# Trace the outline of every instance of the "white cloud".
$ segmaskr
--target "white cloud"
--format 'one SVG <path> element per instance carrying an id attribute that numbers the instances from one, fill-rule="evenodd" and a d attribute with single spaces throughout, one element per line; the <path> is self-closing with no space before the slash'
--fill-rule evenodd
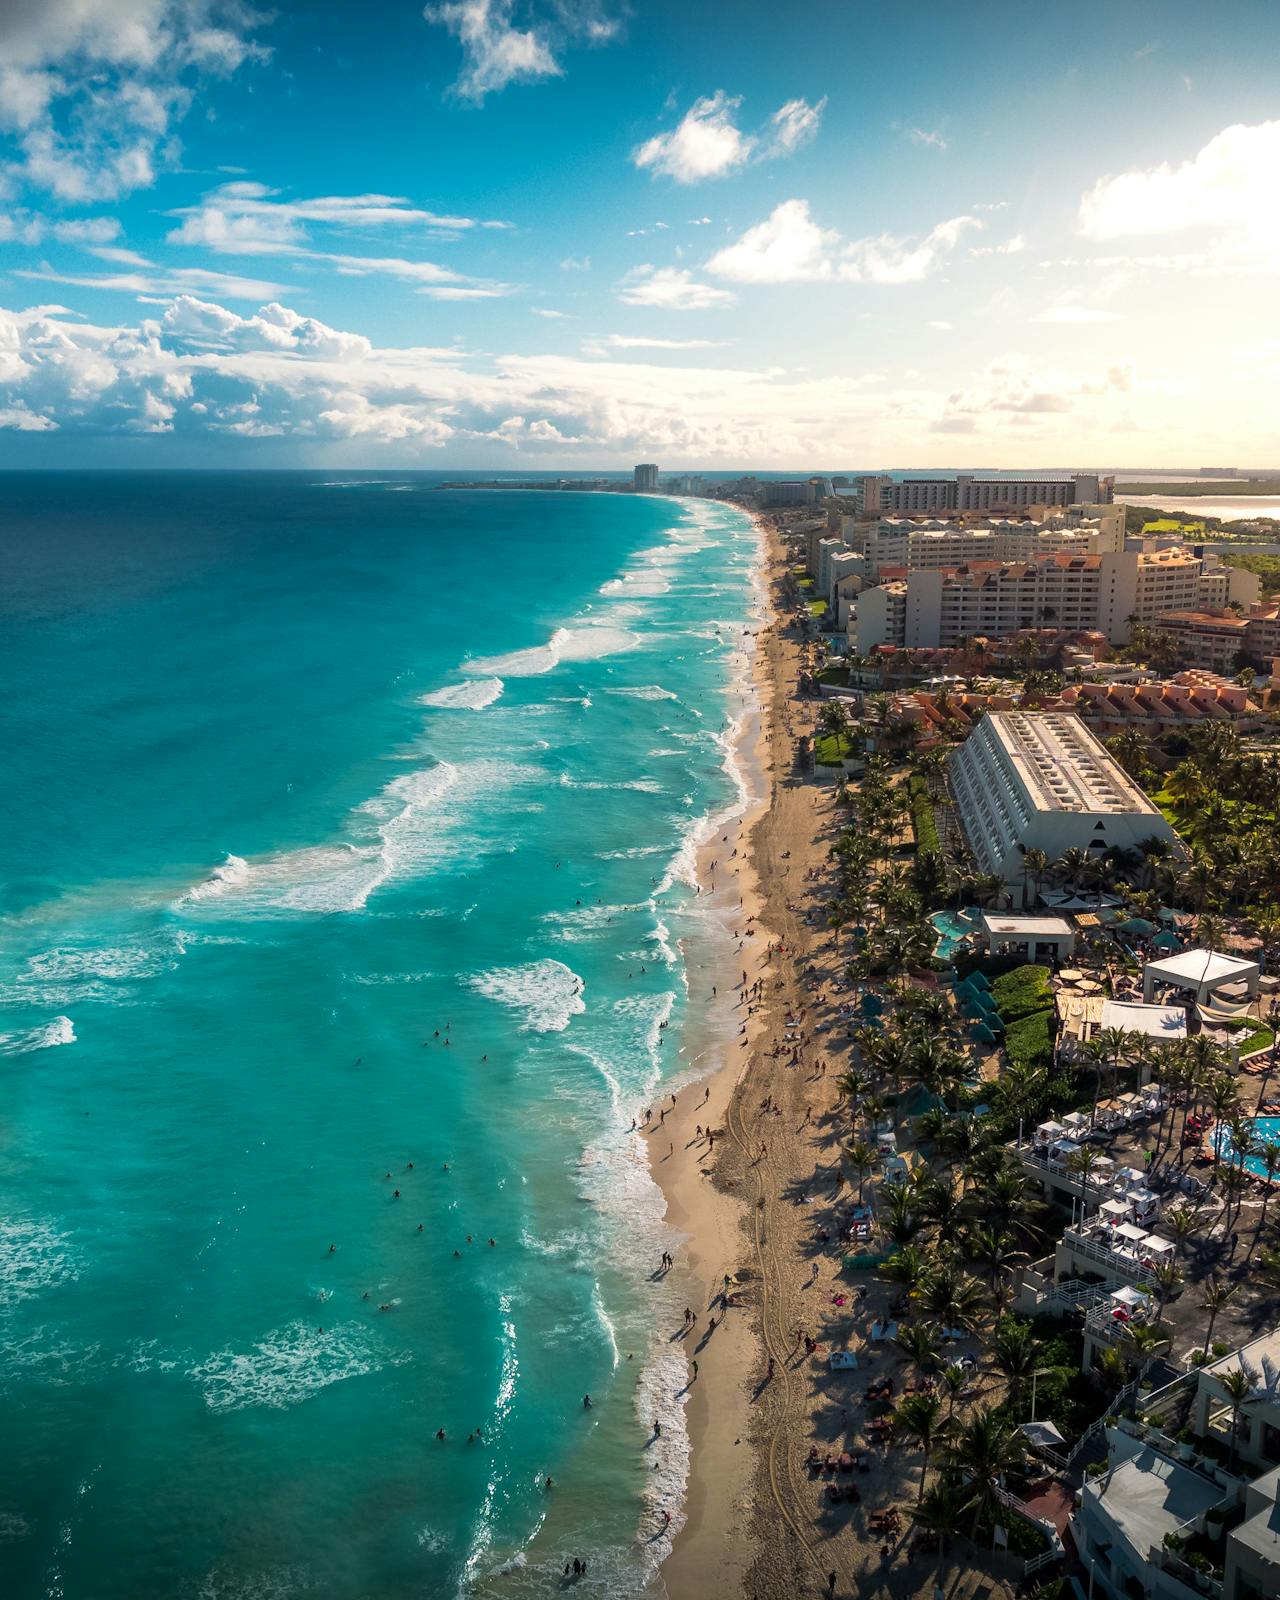
<path id="1" fill-rule="evenodd" d="M 1083 234 L 1097 240 L 1170 234 L 1193 229 L 1212 229 L 1224 236 L 1223 243 L 1240 251 L 1273 249 L 1280 240 L 1275 194 L 1280 161 L 1280 120 L 1251 125 L 1237 124 L 1220 131 L 1189 160 L 1104 177 L 1082 198 L 1078 220 Z"/>
<path id="2" fill-rule="evenodd" d="M 705 179 L 724 176 L 746 164 L 754 146 L 754 139 L 742 133 L 734 122 L 734 114 L 742 101 L 717 90 L 713 95 L 697 99 L 673 131 L 653 136 L 634 149 L 632 159 L 636 167 L 667 175 L 684 184 L 692 184 Z"/>
<path id="3" fill-rule="evenodd" d="M 796 98 L 786 102 L 774 112 L 770 120 L 771 138 L 770 154 L 789 155 L 816 136 L 828 100 L 824 96 L 820 101 L 811 104 L 802 98 Z"/>
<path id="4" fill-rule="evenodd" d="M 1070 303 L 1051 307 L 1040 313 L 1034 320 L 1041 323 L 1068 325 L 1084 325 L 1111 322 L 1120 320 L 1118 314 L 1097 308 Z"/>
<path id="5" fill-rule="evenodd" d="M 827 100 L 811 104 L 800 97 L 786 102 L 773 113 L 765 127 L 758 134 L 744 133 L 734 119 L 742 100 L 719 90 L 694 102 L 674 130 L 653 136 L 632 150 L 634 166 L 665 175 L 685 185 L 729 175 L 753 161 L 787 157 L 816 135 Z"/>
<path id="6" fill-rule="evenodd" d="M 198 205 L 174 209 L 167 215 L 184 220 L 167 236 L 170 243 L 201 245 L 227 253 L 272 254 L 303 250 L 307 242 L 306 224 L 349 230 L 397 228 L 411 233 L 448 236 L 476 229 L 507 229 L 509 222 L 438 213 L 411 206 L 405 197 L 372 193 L 289 200 L 278 198 L 278 192 L 256 182 L 236 181 L 222 185 L 205 195 Z"/>
<path id="7" fill-rule="evenodd" d="M 591 259 L 588 255 L 581 258 L 566 257 L 559 263 L 561 271 L 589 271 L 591 267 Z"/>
<path id="8" fill-rule="evenodd" d="M 835 229 L 823 228 L 812 219 L 807 201 L 796 199 L 780 202 L 768 219 L 748 230 L 733 244 L 716 253 L 707 263 L 706 271 L 734 282 L 768 284 L 823 280 L 883 284 L 913 283 L 929 276 L 966 233 L 983 225 L 973 216 L 961 216 L 939 223 L 923 239 L 911 241 L 884 236 L 846 242 Z"/>
<path id="9" fill-rule="evenodd" d="M 120 232 L 120 221 L 111 217 L 93 217 L 52 222 L 41 216 L 19 210 L 8 214 L 0 213 L 0 241 L 35 245 L 50 236 L 60 242 L 85 245 L 104 244 L 118 236 Z"/>
<path id="10" fill-rule="evenodd" d="M 9 169 L 25 183 L 73 204 L 114 197 L 150 185 L 159 166 L 173 166 L 179 157 L 173 132 L 208 79 L 230 75 L 249 60 L 264 61 L 270 52 L 248 37 L 261 20 L 242 0 L 11 0 L 0 9 L 0 127 L 13 134 L 19 156 Z"/>
<path id="11" fill-rule="evenodd" d="M 1001 428 L 1030 419 L 1069 415 L 1074 411 L 1077 397 L 1092 396 L 1095 403 L 1104 396 L 1128 394 L 1133 386 L 1132 368 L 1125 364 L 1111 365 L 1102 376 L 1041 370 L 1032 367 L 1022 355 L 1010 354 L 995 358 L 966 388 L 948 394 L 942 415 L 931 423 L 930 432 L 976 433 L 984 423 Z"/>
<path id="12" fill-rule="evenodd" d="M 946 152 L 949 147 L 948 142 L 938 131 L 912 127 L 909 131 L 909 136 L 912 142 L 920 146 L 935 148 L 941 152 Z"/>
<path id="13" fill-rule="evenodd" d="M 612 349 L 655 349 L 672 350 L 720 347 L 724 342 L 698 338 L 688 339 L 671 339 L 654 337 L 611 334 L 602 342 Z"/>
<path id="14" fill-rule="evenodd" d="M 618 286 L 618 299 L 625 304 L 671 310 L 695 310 L 731 304 L 735 297 L 731 292 L 697 281 L 687 269 L 661 268 L 646 264 L 630 270 Z"/>
<path id="15" fill-rule="evenodd" d="M 448 0 L 426 5 L 422 14 L 428 23 L 443 27 L 458 39 L 463 51 L 462 69 L 452 91 L 460 98 L 476 103 L 514 83 L 535 81 L 564 74 L 556 52 L 569 43 L 604 44 L 616 37 L 618 26 L 594 0 L 562 0 L 525 28 L 514 26 L 514 0 Z"/>
<path id="16" fill-rule="evenodd" d="M 285 292 L 282 286 L 267 280 L 251 279 L 199 268 L 160 268 L 150 272 L 98 275 L 63 273 L 45 267 L 41 269 L 14 269 L 11 275 L 25 279 L 52 282 L 78 287 L 158 297 L 191 293 L 219 294 L 231 299 L 259 300 Z"/>
<path id="17" fill-rule="evenodd" d="M 88 247 L 88 253 L 111 264 L 150 268 L 153 264 L 149 259 L 137 252 L 127 248 L 103 245 Z"/>
<path id="18" fill-rule="evenodd" d="M 544 319 L 557 320 L 571 319 L 569 314 L 556 309 L 539 307 L 530 307 L 531 313 Z"/>
<path id="19" fill-rule="evenodd" d="M 970 255 L 976 258 L 988 256 L 1010 255 L 1023 253 L 1027 248 L 1028 242 L 1025 236 L 1019 233 L 1012 236 L 1001 244 L 983 247 L 975 247 L 970 250 Z"/>
<path id="20" fill-rule="evenodd" d="M 952 331 L 953 325 L 951 322 L 943 320 L 931 320 L 926 323 L 927 328 L 939 331 Z"/>

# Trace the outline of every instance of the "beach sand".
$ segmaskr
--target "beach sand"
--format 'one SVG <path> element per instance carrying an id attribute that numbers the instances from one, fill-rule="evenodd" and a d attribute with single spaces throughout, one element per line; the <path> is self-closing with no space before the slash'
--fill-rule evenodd
<path id="1" fill-rule="evenodd" d="M 858 1449 L 864 1445 L 862 1395 L 867 1379 L 902 1375 L 901 1361 L 865 1338 L 872 1320 L 888 1310 L 891 1287 L 873 1278 L 860 1288 L 841 1272 L 841 1247 L 819 1237 L 843 1182 L 840 1151 L 850 1132 L 837 1083 L 848 1049 L 824 1042 L 840 998 L 828 988 L 844 964 L 818 914 L 832 836 L 841 824 L 834 783 L 793 776 L 794 738 L 813 729 L 817 707 L 794 699 L 803 646 L 779 608 L 788 563 L 781 537 L 761 518 L 764 558 L 761 577 L 770 601 L 752 667 L 762 716 L 744 725 L 742 761 L 755 772 L 757 802 L 720 829 L 699 854 L 699 880 L 730 913 L 741 897 L 740 926 L 756 930 L 718 967 L 734 966 L 730 982 L 766 980 L 758 1008 L 750 1018 L 738 992 L 733 1000 L 745 1033 L 726 1042 L 723 1027 L 701 1054 L 710 1076 L 680 1094 L 665 1128 L 681 1157 L 653 1163 L 672 1223 L 687 1239 L 676 1265 L 699 1321 L 683 1342 L 699 1371 L 689 1390 L 688 1418 L 692 1455 L 685 1521 L 660 1572 L 671 1600 L 742 1594 L 763 1600 L 823 1593 L 834 1570 L 837 1594 L 927 1595 L 941 1576 L 951 1600 L 964 1600 L 980 1583 L 992 1598 L 1012 1592 L 1007 1577 L 977 1570 L 958 1549 L 940 1574 L 934 1555 L 912 1555 L 910 1517 L 887 1552 L 867 1521 L 870 1510 L 894 1504 L 909 1514 L 919 1485 L 919 1452 L 873 1446 L 871 1471 L 856 1477 L 862 1504 L 831 1506 L 803 1463 L 808 1446 Z M 799 1066 L 771 1047 L 785 1036 L 788 1015 L 809 1038 Z M 858 1371 L 830 1373 L 825 1357 L 833 1346 L 857 1349 Z M 697 1124 L 718 1129 L 714 1154 L 694 1137 Z M 740 1303 L 724 1311 L 719 1301 L 727 1272 Z M 711 973 L 690 971 L 691 993 L 715 980 Z M 801 1332 L 819 1341 L 819 1350 L 806 1356 Z M 977 1379 L 971 1398 L 981 1397 L 988 1382 Z"/>

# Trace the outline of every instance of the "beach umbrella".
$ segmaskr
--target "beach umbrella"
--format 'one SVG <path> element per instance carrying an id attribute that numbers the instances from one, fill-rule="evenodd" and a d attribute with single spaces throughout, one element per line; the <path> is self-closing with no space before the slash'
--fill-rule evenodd
<path id="1" fill-rule="evenodd" d="M 1162 950 L 1176 952 L 1182 949 L 1181 941 L 1171 932 L 1166 930 L 1156 934 L 1152 942 L 1155 947 Z"/>
<path id="2" fill-rule="evenodd" d="M 1156 925 L 1146 919 L 1139 917 L 1132 917 L 1120 924 L 1120 931 L 1145 936 L 1153 935 L 1156 931 Z"/>
<path id="3" fill-rule="evenodd" d="M 990 990 L 991 985 L 984 973 L 976 968 L 970 975 L 969 980 L 972 985 L 985 991 Z"/>

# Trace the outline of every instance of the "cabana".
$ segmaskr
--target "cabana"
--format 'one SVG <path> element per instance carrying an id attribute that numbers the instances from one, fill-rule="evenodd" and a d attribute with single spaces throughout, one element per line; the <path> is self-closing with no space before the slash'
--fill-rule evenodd
<path id="1" fill-rule="evenodd" d="M 1035 1143 L 1039 1145 L 1050 1146 L 1063 1136 L 1066 1130 L 1062 1122 L 1050 1120 L 1038 1125 L 1035 1131 Z"/>
<path id="2" fill-rule="evenodd" d="M 1051 960 L 1060 963 L 1070 958 L 1074 952 L 1077 934 L 1064 918 L 982 912 L 981 922 L 989 951 L 994 954 L 1007 950 L 1023 955 L 1028 962 Z"/>
<path id="3" fill-rule="evenodd" d="M 1098 1209 L 1098 1216 L 1106 1223 L 1109 1228 L 1114 1228 L 1126 1222 L 1129 1215 L 1128 1207 L 1123 1201 L 1116 1199 L 1110 1199 L 1103 1202 Z"/>
<path id="4" fill-rule="evenodd" d="M 1144 1000 L 1148 1003 L 1153 1001 L 1157 984 L 1165 984 L 1177 989 L 1193 993 L 1197 1003 L 1213 1004 L 1215 991 L 1229 984 L 1242 984 L 1249 999 L 1258 995 L 1259 963 L 1222 953 L 1201 949 L 1194 949 L 1160 960 L 1147 963 L 1143 972 Z"/>
<path id="5" fill-rule="evenodd" d="M 1110 1313 L 1114 1320 L 1125 1322 L 1136 1320 L 1144 1320 L 1150 1313 L 1152 1304 L 1151 1297 L 1132 1287 L 1126 1285 L 1112 1292 L 1109 1297 Z"/>
<path id="6" fill-rule="evenodd" d="M 1076 1139 L 1084 1137 L 1090 1130 L 1091 1126 L 1090 1119 L 1085 1113 L 1079 1112 L 1067 1113 L 1063 1120 L 1064 1129 L 1071 1138 Z"/>
<path id="7" fill-rule="evenodd" d="M 1177 1040 L 1187 1036 L 1187 1021 L 1184 1007 L 1177 1005 L 1159 1005 L 1118 1001 L 1108 999 L 1103 1002 L 1101 1017 L 1101 1029 L 1117 1028 L 1127 1033 L 1137 1034 L 1156 1040 Z"/>

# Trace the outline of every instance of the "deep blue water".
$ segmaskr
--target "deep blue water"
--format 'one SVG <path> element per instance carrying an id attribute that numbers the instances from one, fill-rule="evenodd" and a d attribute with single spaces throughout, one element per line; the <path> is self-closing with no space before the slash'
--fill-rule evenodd
<path id="1" fill-rule="evenodd" d="M 689 845 L 703 820 L 735 799 L 724 755 L 734 650 L 749 612 L 754 537 L 742 514 L 716 506 L 627 496 L 433 490 L 431 475 L 0 475 L 0 1435 L 0 1594 L 90 1600 L 169 1596 L 422 1596 L 489 1588 L 501 1567 L 528 1560 L 501 1592 L 541 1593 L 568 1553 L 595 1556 L 584 1593 L 634 1590 L 665 1547 L 634 1538 L 656 1505 L 680 1511 L 683 1359 L 652 1339 L 662 1203 L 625 1128 L 665 1074 L 679 1074 L 685 1030 L 685 952 L 713 932 L 687 886 Z M 644 1448 L 652 1415 L 668 1419 L 659 1451 Z"/>

